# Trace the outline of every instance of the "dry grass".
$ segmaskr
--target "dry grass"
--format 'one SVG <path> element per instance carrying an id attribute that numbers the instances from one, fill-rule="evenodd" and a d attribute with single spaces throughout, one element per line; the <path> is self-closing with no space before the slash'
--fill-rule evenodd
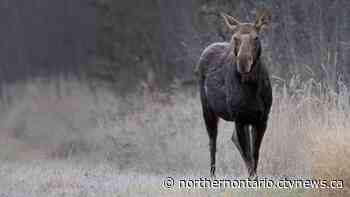
<path id="1" fill-rule="evenodd" d="M 0 182 L 1 193 L 8 196 L 22 196 L 28 192 L 28 196 L 60 196 L 64 194 L 70 196 L 251 196 L 301 196 L 315 193 L 299 191 L 264 191 L 196 190 L 188 192 L 163 190 L 161 186 L 162 179 L 167 176 L 183 177 L 188 176 L 192 177 L 207 176 L 209 169 L 208 139 L 202 119 L 198 95 L 175 91 L 173 95 L 166 94 L 142 92 L 124 98 L 116 97 L 101 89 L 94 93 L 79 83 L 60 80 L 44 84 L 40 80 L 29 83 L 9 86 L 5 95 L 5 102 L 1 105 L 0 123 L 0 158 L 2 162 L 0 169 L 3 178 Z M 350 93 L 346 86 L 341 86 L 339 93 L 335 93 L 312 81 L 302 83 L 294 78 L 289 84 L 274 85 L 274 103 L 267 132 L 263 142 L 258 172 L 261 177 L 320 177 L 344 179 L 346 186 L 350 176 L 350 171 L 345 167 L 350 166 L 348 141 L 350 129 L 349 115 L 350 111 Z M 247 177 L 241 158 L 230 139 L 234 127 L 232 123 L 221 121 L 219 130 L 217 164 L 219 177 Z M 318 193 L 317 195 L 329 195 L 348 196 L 348 189 Z M 33 158 L 39 162 L 32 162 Z"/>
<path id="2" fill-rule="evenodd" d="M 312 172 L 313 176 L 329 180 L 344 180 L 344 189 L 338 190 L 322 190 L 315 193 L 314 196 L 350 196 L 350 154 L 350 144 L 349 146 L 350 138 L 350 129 L 333 129 L 320 129 L 312 131 L 313 137 L 308 138 L 310 141 L 310 156 L 313 160 Z"/>

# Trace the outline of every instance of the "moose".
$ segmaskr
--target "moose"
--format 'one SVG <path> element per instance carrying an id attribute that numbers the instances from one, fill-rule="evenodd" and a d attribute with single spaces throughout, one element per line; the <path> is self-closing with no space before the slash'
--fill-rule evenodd
<path id="1" fill-rule="evenodd" d="M 213 178 L 215 175 L 216 148 L 218 128 L 218 122 L 220 118 L 227 121 L 231 121 L 235 122 L 235 128 L 231 140 L 237 148 L 244 162 L 250 178 L 257 178 L 256 174 L 259 156 L 259 151 L 266 128 L 272 102 L 272 89 L 268 71 L 261 57 L 261 43 L 259 39 L 259 34 L 268 24 L 271 16 L 268 10 L 257 14 L 255 23 L 244 23 L 225 13 L 220 13 L 226 25 L 232 33 L 231 42 L 218 42 L 210 45 L 204 49 L 199 59 L 197 66 L 197 70 L 199 77 L 200 96 L 204 121 L 209 139 L 210 161 L 210 174 Z"/>

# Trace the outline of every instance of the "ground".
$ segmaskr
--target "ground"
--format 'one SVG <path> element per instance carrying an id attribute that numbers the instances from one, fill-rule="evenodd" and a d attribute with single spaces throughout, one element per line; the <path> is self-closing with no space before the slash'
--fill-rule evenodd
<path id="1" fill-rule="evenodd" d="M 312 85 L 306 84 L 297 90 L 274 86 L 274 101 L 267 131 L 263 141 L 258 171 L 259 177 L 286 178 L 294 178 L 339 179 L 344 180 L 345 188 L 340 190 L 312 191 L 301 189 L 282 190 L 270 189 L 167 189 L 163 187 L 163 180 L 170 175 L 177 180 L 182 177 L 189 178 L 207 177 L 209 173 L 209 160 L 208 139 L 202 118 L 198 93 L 186 93 L 179 91 L 171 95 L 167 94 L 143 92 L 120 98 L 102 90 L 94 93 L 88 88 L 78 83 L 59 81 L 55 84 L 44 84 L 36 81 L 26 84 L 19 84 L 7 88 L 10 96 L 5 98 L 1 106 L 0 127 L 0 196 L 145 196 L 349 196 L 350 171 L 347 167 L 350 163 L 349 143 L 350 138 L 349 105 L 350 92 L 345 88 L 339 93 L 329 93 L 315 92 Z M 217 178 L 245 179 L 247 175 L 243 162 L 230 139 L 234 127 L 232 122 L 220 121 L 217 160 Z"/>

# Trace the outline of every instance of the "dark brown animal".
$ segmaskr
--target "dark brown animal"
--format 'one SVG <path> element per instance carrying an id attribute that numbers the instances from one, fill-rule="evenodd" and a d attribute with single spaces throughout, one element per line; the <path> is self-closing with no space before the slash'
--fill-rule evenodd
<path id="1" fill-rule="evenodd" d="M 250 177 L 255 177 L 258 163 L 260 146 L 267 126 L 268 117 L 272 103 L 272 91 L 268 72 L 260 57 L 261 53 L 261 46 L 259 38 L 259 33 L 268 23 L 270 15 L 266 12 L 259 14 L 255 23 L 242 23 L 233 17 L 226 14 L 221 14 L 227 26 L 234 32 L 230 42 L 213 43 L 204 50 L 200 58 L 198 65 L 200 92 L 204 120 L 209 138 L 211 166 L 210 172 L 212 176 L 215 176 L 215 161 L 218 121 L 220 118 L 228 121 L 234 121 L 236 130 L 233 133 L 232 140 L 239 151 L 245 163 Z"/>

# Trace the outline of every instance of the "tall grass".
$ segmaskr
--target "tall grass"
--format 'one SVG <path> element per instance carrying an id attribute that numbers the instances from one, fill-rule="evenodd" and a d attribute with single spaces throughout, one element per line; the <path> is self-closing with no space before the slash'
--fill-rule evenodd
<path id="1" fill-rule="evenodd" d="M 198 93 L 183 92 L 180 88 L 173 90 L 171 94 L 144 90 L 122 98 L 102 89 L 93 92 L 86 86 L 78 82 L 59 79 L 53 82 L 44 83 L 39 79 L 22 84 L 15 84 L 7 87 L 1 108 L 0 123 L 0 160 L 9 162 L 38 159 L 45 161 L 68 161 L 105 163 L 112 166 L 120 174 L 130 173 L 144 175 L 164 176 L 168 175 L 187 176 L 207 176 L 209 172 L 209 157 L 208 138 L 204 126 Z M 273 88 L 274 100 L 267 131 L 263 141 L 258 172 L 259 176 L 288 177 L 330 177 L 350 181 L 350 171 L 346 168 L 350 165 L 349 154 L 350 124 L 349 120 L 350 110 L 350 89 L 340 82 L 338 92 L 331 90 L 312 80 L 301 82 L 297 76 L 287 82 L 275 80 Z M 242 160 L 230 139 L 234 128 L 233 123 L 221 121 L 219 128 L 217 162 L 218 176 L 247 177 Z M 336 193 L 341 196 L 350 193 L 348 188 Z M 328 195 L 327 191 L 321 194 Z"/>

